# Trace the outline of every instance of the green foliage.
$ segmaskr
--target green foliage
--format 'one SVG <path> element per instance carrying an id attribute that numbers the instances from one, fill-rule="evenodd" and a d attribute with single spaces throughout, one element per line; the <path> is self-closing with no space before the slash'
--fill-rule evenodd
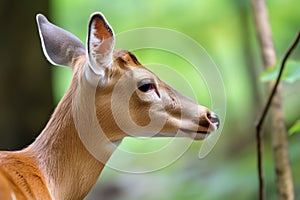
<path id="1" fill-rule="evenodd" d="M 300 61 L 292 60 L 288 60 L 285 65 L 284 71 L 283 71 L 281 79 L 282 80 L 289 83 L 294 83 L 295 81 L 300 80 Z M 272 81 L 276 80 L 279 74 L 279 70 L 280 68 L 281 62 L 277 62 L 275 66 L 263 72 L 260 78 L 261 81 L 264 82 Z M 300 120 L 299 120 L 288 130 L 288 134 L 291 135 L 292 135 L 297 132 L 300 132 Z"/>
<path id="2" fill-rule="evenodd" d="M 300 120 L 297 120 L 293 126 L 288 130 L 288 134 L 291 135 L 292 135 L 297 132 L 300 132 Z"/>
<path id="3" fill-rule="evenodd" d="M 282 75 L 281 80 L 291 83 L 295 82 L 296 80 L 300 80 L 300 61 L 292 60 L 288 60 L 285 65 L 285 67 Z M 260 78 L 262 82 L 266 82 L 276 80 L 276 79 L 278 76 L 281 63 L 277 62 L 275 66 L 263 72 Z"/>

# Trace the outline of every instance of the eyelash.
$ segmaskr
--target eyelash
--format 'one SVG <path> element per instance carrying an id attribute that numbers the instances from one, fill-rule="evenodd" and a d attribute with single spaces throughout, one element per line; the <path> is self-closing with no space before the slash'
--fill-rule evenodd
<path id="1" fill-rule="evenodd" d="M 145 93 L 150 91 L 154 89 L 155 89 L 155 87 L 154 83 L 143 83 L 145 84 L 141 83 L 143 84 L 139 84 L 138 88 L 140 91 Z"/>
<path id="2" fill-rule="evenodd" d="M 156 83 L 155 85 L 154 81 L 146 79 L 147 80 L 144 80 L 140 81 L 137 85 L 138 90 L 144 93 L 150 92 L 150 91 L 154 90 L 155 92 L 158 96 L 160 99 L 160 95 L 157 88 Z"/>

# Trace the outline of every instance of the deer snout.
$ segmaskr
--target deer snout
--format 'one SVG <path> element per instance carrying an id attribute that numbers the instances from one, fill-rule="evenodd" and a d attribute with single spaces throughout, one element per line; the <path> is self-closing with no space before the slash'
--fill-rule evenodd
<path id="1" fill-rule="evenodd" d="M 199 126 L 201 127 L 205 127 L 207 128 L 207 132 L 209 132 L 217 130 L 219 128 L 220 122 L 219 117 L 214 113 L 208 110 L 200 116 L 199 122 Z"/>
<path id="2" fill-rule="evenodd" d="M 219 127 L 220 123 L 219 116 L 218 118 L 217 114 L 213 113 L 209 113 L 208 115 L 207 113 L 207 117 L 211 124 L 213 124 L 216 128 L 217 130 Z"/>

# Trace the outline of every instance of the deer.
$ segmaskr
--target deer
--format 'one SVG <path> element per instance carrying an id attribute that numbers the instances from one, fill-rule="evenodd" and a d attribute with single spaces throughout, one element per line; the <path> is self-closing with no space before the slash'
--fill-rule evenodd
<path id="1" fill-rule="evenodd" d="M 53 24 L 43 14 L 37 14 L 36 19 L 43 52 L 47 60 L 53 65 L 68 66 L 72 69 L 72 79 L 68 89 L 58 104 L 46 126 L 32 144 L 21 150 L 0 152 L 0 200 L 30 199 L 45 200 L 51 199 L 58 200 L 66 200 L 83 199 L 93 187 L 114 150 L 111 145 L 118 145 L 123 138 L 127 136 L 140 137 L 162 136 L 169 137 L 188 137 L 194 140 L 203 140 L 212 132 L 218 130 L 220 123 L 218 116 L 207 108 L 178 92 L 141 64 L 131 52 L 123 49 L 115 50 L 115 34 L 105 17 L 100 11 L 92 14 L 89 20 L 86 46 L 73 34 Z M 90 141 L 102 158 L 98 159 L 88 147 Z M 125 106 L 128 111 L 126 115 L 123 111 Z"/>

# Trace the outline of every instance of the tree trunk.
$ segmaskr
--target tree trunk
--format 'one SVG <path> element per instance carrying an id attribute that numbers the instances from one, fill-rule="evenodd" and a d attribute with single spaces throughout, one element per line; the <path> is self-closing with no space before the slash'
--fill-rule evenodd
<path id="1" fill-rule="evenodd" d="M 294 191 L 292 178 L 288 155 L 287 133 L 284 120 L 284 112 L 282 104 L 282 97 L 281 88 L 279 84 L 278 89 L 273 99 L 271 110 L 272 132 L 271 136 L 272 140 L 272 144 L 275 164 L 276 182 L 280 200 L 294 200 Z M 264 0 L 252 0 L 252 5 L 255 22 L 256 24 L 257 34 L 261 48 L 264 67 L 265 70 L 275 65 L 276 61 L 276 56 L 273 43 L 272 38 L 271 30 L 268 17 L 268 13 L 265 2 Z M 267 85 L 269 93 L 273 87 L 273 82 Z"/>
<path id="2" fill-rule="evenodd" d="M 0 49 L 0 58 L 1 62 L 0 69 L 0 138 L 0 149 L 19 149 L 30 143 L 43 128 L 53 109 L 53 100 L 52 95 L 50 67 L 42 54 L 36 23 L 35 16 L 38 12 L 48 13 L 48 0 L 41 1 L 5 0 L 1 0 L 0 5 L 0 21 L 1 25 L 0 38 L 1 42 Z"/>

